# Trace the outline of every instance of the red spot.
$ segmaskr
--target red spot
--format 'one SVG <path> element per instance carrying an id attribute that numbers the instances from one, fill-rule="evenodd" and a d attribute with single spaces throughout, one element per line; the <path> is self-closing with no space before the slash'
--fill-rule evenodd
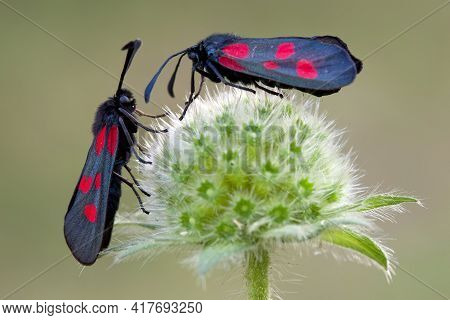
<path id="1" fill-rule="evenodd" d="M 84 214 L 88 220 L 92 223 L 93 223 L 96 221 L 97 215 L 97 209 L 95 205 L 93 204 L 86 204 L 84 208 Z"/>
<path id="2" fill-rule="evenodd" d="M 100 189 L 101 183 L 101 173 L 97 173 L 94 180 L 95 189 L 97 190 Z"/>
<path id="3" fill-rule="evenodd" d="M 310 60 L 302 59 L 297 62 L 296 68 L 297 74 L 300 77 L 308 79 L 315 79 L 318 75 L 317 71 Z"/>
<path id="4" fill-rule="evenodd" d="M 265 68 L 270 70 L 277 69 L 279 66 L 276 62 L 272 61 L 267 61 L 263 63 L 263 65 Z"/>
<path id="5" fill-rule="evenodd" d="M 110 129 L 109 131 L 107 145 L 108 152 L 112 155 L 115 153 L 117 147 L 118 139 L 118 127 L 115 125 L 113 125 Z"/>
<path id="6" fill-rule="evenodd" d="M 96 138 L 96 142 L 95 146 L 96 154 L 99 155 L 103 149 L 105 143 L 105 139 L 106 127 L 103 127 L 99 133 L 98 134 Z"/>
<path id="7" fill-rule="evenodd" d="M 78 187 L 81 192 L 85 194 L 88 193 L 91 187 L 93 178 L 89 176 L 82 176 L 80 180 L 79 185 Z"/>
<path id="8" fill-rule="evenodd" d="M 230 58 L 222 56 L 223 57 L 219 57 L 218 62 L 223 66 L 229 69 L 236 71 L 241 71 L 245 70 L 245 68 L 237 62 L 233 60 Z"/>
<path id="9" fill-rule="evenodd" d="M 290 42 L 286 42 L 279 44 L 275 55 L 276 59 L 286 59 L 293 55 L 295 51 L 294 48 L 294 43 Z"/>
<path id="10" fill-rule="evenodd" d="M 249 47 L 247 44 L 243 43 L 234 43 L 236 44 L 231 44 L 223 48 L 222 51 L 227 54 L 227 55 L 235 58 L 244 59 L 248 57 L 249 53 Z"/>

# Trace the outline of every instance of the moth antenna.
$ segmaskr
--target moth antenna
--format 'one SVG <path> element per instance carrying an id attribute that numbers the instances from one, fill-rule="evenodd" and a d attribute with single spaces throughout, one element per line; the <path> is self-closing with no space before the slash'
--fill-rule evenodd
<path id="1" fill-rule="evenodd" d="M 128 50 L 127 53 L 123 69 L 120 78 L 117 91 L 116 94 L 117 95 L 119 91 L 122 87 L 124 78 L 126 73 L 128 70 L 135 55 L 137 51 L 140 47 L 142 43 L 142 41 L 138 39 L 136 39 L 136 40 L 128 42 L 127 44 L 123 46 L 121 50 Z"/>
<path id="2" fill-rule="evenodd" d="M 173 89 L 174 89 L 174 84 L 176 79 L 176 75 L 178 71 L 179 67 L 181 63 L 182 58 L 186 55 L 186 52 L 184 52 L 179 58 L 174 70 L 174 71 L 168 83 L 168 87 L 167 87 L 169 95 L 172 97 L 175 97 Z"/>
<path id="3" fill-rule="evenodd" d="M 169 61 L 175 57 L 181 54 L 185 54 L 187 51 L 187 49 L 186 49 L 171 55 L 165 61 L 160 67 L 147 86 L 145 90 L 145 94 L 144 95 L 146 104 L 147 103 L 148 103 L 150 99 L 150 95 L 155 84 L 157 79 L 165 66 L 166 66 Z"/>

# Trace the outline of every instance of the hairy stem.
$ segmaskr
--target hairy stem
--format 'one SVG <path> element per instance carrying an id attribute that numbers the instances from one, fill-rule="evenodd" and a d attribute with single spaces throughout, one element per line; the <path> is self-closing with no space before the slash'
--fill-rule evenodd
<path id="1" fill-rule="evenodd" d="M 248 253 L 246 258 L 247 267 L 245 275 L 247 287 L 248 295 L 249 300 L 269 300 L 269 271 L 270 261 L 269 252 L 265 249 L 259 247 L 257 251 L 252 251 Z"/>

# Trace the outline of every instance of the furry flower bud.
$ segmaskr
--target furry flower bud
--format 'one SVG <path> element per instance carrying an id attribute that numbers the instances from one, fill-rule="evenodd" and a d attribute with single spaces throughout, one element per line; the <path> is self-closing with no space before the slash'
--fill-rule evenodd
<path id="1" fill-rule="evenodd" d="M 309 96 L 279 98 L 260 94 L 255 95 L 235 90 L 230 90 L 194 102 L 183 121 L 178 121 L 173 113 L 168 134 L 154 136 L 155 141 L 147 145 L 153 164 L 141 167 L 143 174 L 143 186 L 153 195 L 145 205 L 154 213 L 148 217 L 134 215 L 126 218 L 126 225 L 151 226 L 157 230 L 145 234 L 137 240 L 129 240 L 114 248 L 120 258 L 148 249 L 151 253 L 157 248 L 168 246 L 193 245 L 200 249 L 192 260 L 200 274 L 204 274 L 220 261 L 241 261 L 251 266 L 262 260 L 267 266 L 272 248 L 291 242 L 319 241 L 344 248 L 366 258 L 389 273 L 392 267 L 389 251 L 371 236 L 374 216 L 380 217 L 380 208 L 391 207 L 395 209 L 404 202 L 416 202 L 414 198 L 385 194 L 361 197 L 357 179 L 358 174 L 352 166 L 351 158 L 342 152 L 341 133 L 318 112 L 319 99 Z M 257 279 L 260 265 L 246 272 L 247 279 Z"/>

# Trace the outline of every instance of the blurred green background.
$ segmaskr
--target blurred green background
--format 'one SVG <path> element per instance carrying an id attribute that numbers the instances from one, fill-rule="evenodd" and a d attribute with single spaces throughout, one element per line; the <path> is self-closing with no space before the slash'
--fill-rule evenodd
<path id="1" fill-rule="evenodd" d="M 63 218 L 91 142 L 91 122 L 97 105 L 115 92 L 117 81 L 0 3 L 1 65 L 0 85 L 2 93 L 1 146 L 0 298 L 4 296 L 69 253 L 62 233 Z M 444 294 L 450 297 L 450 169 L 450 75 L 450 5 L 366 59 L 363 71 L 355 83 L 335 95 L 324 98 L 321 109 L 342 128 L 347 128 L 348 148 L 352 147 L 358 156 L 356 163 L 364 172 L 363 184 L 383 191 L 400 190 L 422 198 L 426 208 L 408 205 L 409 213 L 399 215 L 396 224 L 381 224 L 401 266 Z M 440 0 L 319 1 L 243 1 L 239 0 L 209 1 L 18 1 L 8 0 L 9 4 L 83 54 L 118 76 L 125 58 L 119 47 L 138 36 L 144 42 L 125 80 L 141 93 L 156 69 L 169 54 L 191 45 L 214 32 L 230 32 L 249 37 L 337 35 L 347 42 L 355 55 L 362 59 L 389 39 L 446 1 Z M 10 298 L 75 299 L 181 299 L 244 298 L 240 268 L 213 272 L 204 284 L 179 262 L 184 255 L 167 253 L 145 264 L 143 259 L 112 266 L 109 258 L 101 259 L 92 267 L 83 269 L 71 256 L 16 293 Z M 387 283 L 382 272 L 359 264 L 336 261 L 331 257 L 279 250 L 272 274 L 279 293 L 284 299 L 432 299 L 441 297 L 399 268 L 391 284 Z M 166 94 L 167 73 L 161 78 L 152 99 L 160 105 L 181 103 L 188 88 L 188 72 L 180 72 L 176 88 L 178 95 L 175 101 Z M 136 205 L 135 199 L 126 188 L 120 210 L 133 209 Z M 140 95 L 138 103 L 149 112 L 159 113 L 155 105 L 145 105 Z"/>

